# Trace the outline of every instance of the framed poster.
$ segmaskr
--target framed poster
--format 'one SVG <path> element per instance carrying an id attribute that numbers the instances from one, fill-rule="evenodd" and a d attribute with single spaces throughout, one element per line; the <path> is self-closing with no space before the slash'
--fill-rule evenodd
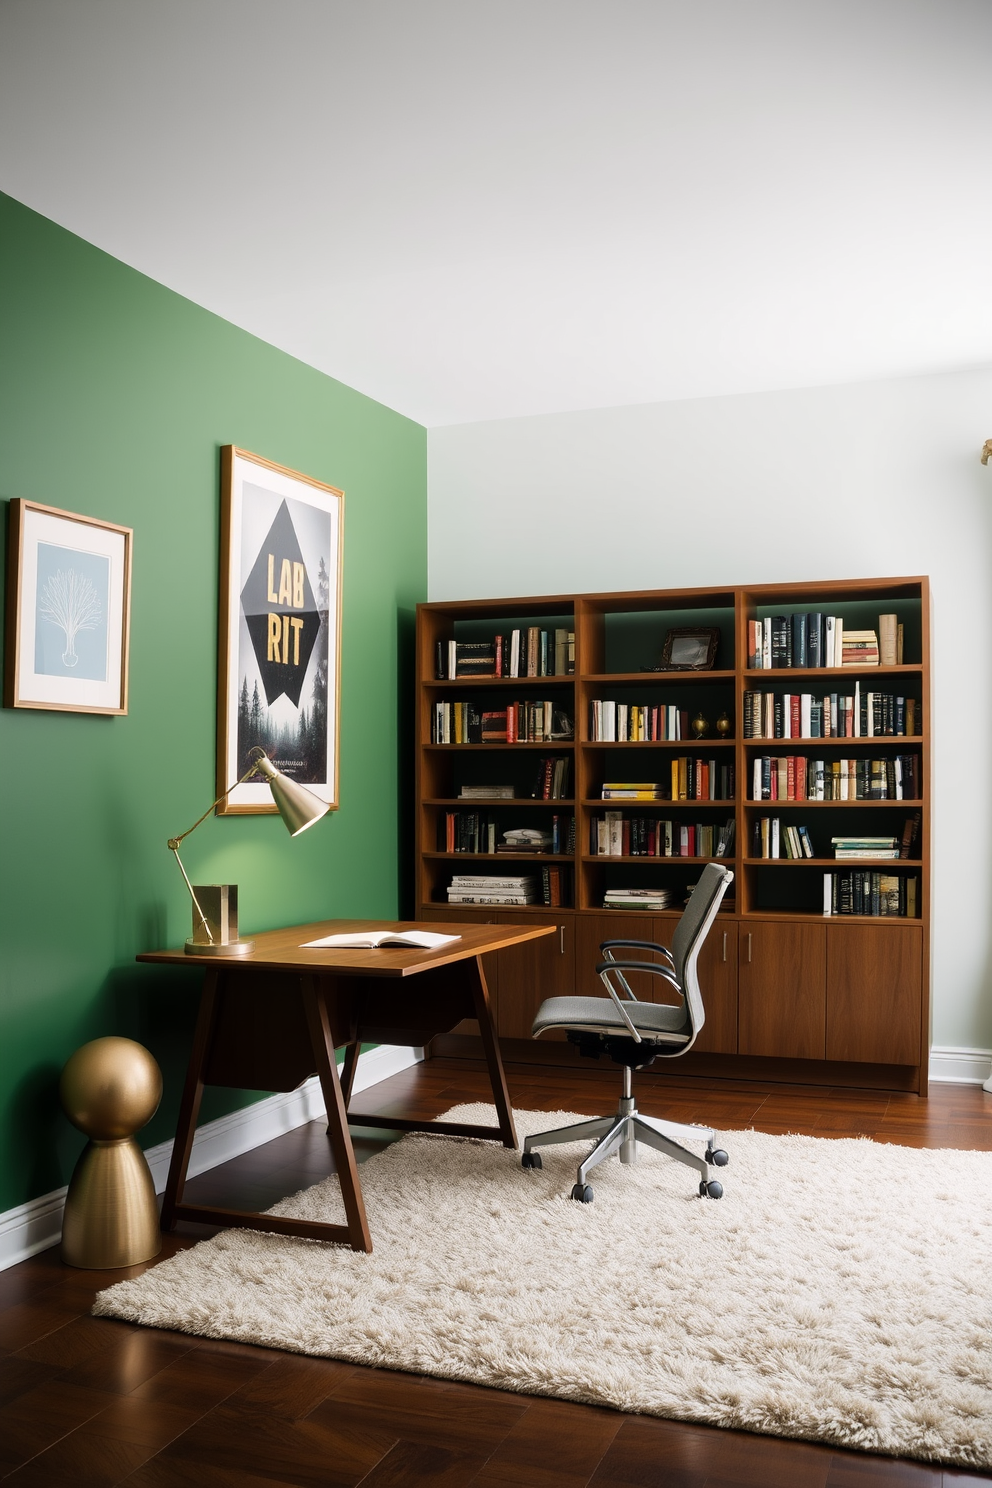
<path id="1" fill-rule="evenodd" d="M 222 448 L 222 502 L 218 704 L 217 795 L 221 794 L 250 770 L 252 747 L 262 746 L 278 770 L 303 785 L 335 809 L 338 805 L 338 782 L 343 492 L 234 446 Z M 277 810 L 265 780 L 238 784 L 217 807 L 218 814 L 272 813 Z"/>
<path id="2" fill-rule="evenodd" d="M 10 501 L 7 562 L 4 705 L 10 707 L 115 714 L 127 714 L 128 662 L 132 529 L 21 499 Z"/>

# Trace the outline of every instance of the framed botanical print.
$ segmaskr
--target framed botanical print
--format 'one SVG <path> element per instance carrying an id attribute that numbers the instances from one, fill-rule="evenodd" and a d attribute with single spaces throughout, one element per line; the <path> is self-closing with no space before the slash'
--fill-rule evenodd
<path id="1" fill-rule="evenodd" d="M 128 713 L 128 662 L 132 529 L 26 500 L 10 501 L 7 562 L 4 705 L 10 707 L 115 714 Z"/>
<path id="2" fill-rule="evenodd" d="M 279 771 L 303 785 L 335 809 L 338 805 L 342 561 L 344 494 L 340 490 L 233 446 L 222 448 L 222 500 L 218 702 L 217 795 L 221 795 L 250 770 L 252 749 L 261 746 Z M 237 784 L 217 807 L 218 814 L 271 813 L 277 809 L 265 781 Z"/>

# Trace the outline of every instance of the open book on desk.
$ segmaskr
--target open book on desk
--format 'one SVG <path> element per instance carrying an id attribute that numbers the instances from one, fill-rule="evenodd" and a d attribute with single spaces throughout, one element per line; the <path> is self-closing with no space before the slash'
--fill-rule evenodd
<path id="1" fill-rule="evenodd" d="M 300 948 L 325 948 L 329 949 L 364 948 L 402 948 L 435 949 L 458 940 L 461 936 L 418 930 L 401 931 L 365 931 L 335 934 L 306 943 Z"/>

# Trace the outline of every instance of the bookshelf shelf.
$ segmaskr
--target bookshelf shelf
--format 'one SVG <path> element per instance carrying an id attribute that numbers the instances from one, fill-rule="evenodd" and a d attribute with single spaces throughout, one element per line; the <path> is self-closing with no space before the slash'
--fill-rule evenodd
<path id="1" fill-rule="evenodd" d="M 416 914 L 428 919 L 543 920 L 560 928 L 535 949 L 501 952 L 488 969 L 502 1038 L 525 1038 L 543 996 L 601 989 L 593 971 L 600 941 L 618 930 L 643 938 L 669 940 L 688 890 L 710 857 L 591 853 L 597 821 L 620 812 L 636 845 L 658 840 L 654 823 L 671 821 L 675 841 L 709 844 L 733 820 L 733 855 L 714 859 L 734 868 L 735 882 L 700 962 L 710 1025 L 684 1065 L 734 1075 L 734 1058 L 760 1059 L 769 1078 L 926 1092 L 930 905 L 930 616 L 927 578 L 913 577 L 427 603 L 418 607 Z M 749 693 L 855 695 L 864 703 L 868 692 L 894 697 L 860 718 L 915 723 L 914 733 L 744 738 Z M 907 772 L 919 799 L 750 799 L 755 760 L 792 755 L 836 763 L 847 758 L 888 761 L 875 769 L 889 791 Z M 803 625 L 826 646 L 826 616 L 842 619 L 844 631 L 883 631 L 881 616 L 896 615 L 903 660 L 892 665 L 748 666 L 758 620 L 789 627 L 791 653 L 802 656 Z M 521 743 L 433 743 L 432 730 L 440 704 L 458 703 L 491 714 L 515 704 L 550 702 L 574 723 L 575 738 Z M 918 813 L 918 832 L 907 859 L 753 858 L 753 830 L 761 817 L 781 817 L 783 826 L 806 825 L 819 855 L 835 836 L 869 833 L 899 840 Z M 914 879 L 916 915 L 823 915 L 823 874 L 848 872 Z M 479 813 L 491 835 L 527 826 L 575 834 L 571 854 L 440 852 L 451 813 Z M 449 905 L 447 892 L 453 873 L 521 874 L 531 867 L 544 903 Z M 537 649 L 557 669 L 543 676 L 437 676 L 452 662 L 478 668 L 480 655 L 510 655 L 512 630 L 546 632 Z M 713 670 L 658 670 L 669 630 L 718 631 Z M 623 708 L 651 709 L 647 731 L 670 732 L 675 708 L 683 739 L 593 739 L 593 703 L 616 704 L 618 733 L 641 726 Z M 685 759 L 686 799 L 602 800 L 603 783 L 652 781 L 668 791 L 674 761 Z M 605 909 L 604 894 L 622 889 L 668 889 L 671 910 Z M 534 779 L 554 758 L 567 760 L 566 798 L 547 799 Z M 714 759 L 727 799 L 694 799 L 696 774 Z M 695 738 L 686 724 L 699 712 L 713 725 L 722 713 L 732 721 L 733 735 Z M 512 786 L 515 796 L 462 797 L 461 789 Z M 797 977 L 815 1026 L 795 1015 Z M 557 870 L 555 905 L 542 875 Z M 558 669 L 567 652 L 575 671 Z"/>

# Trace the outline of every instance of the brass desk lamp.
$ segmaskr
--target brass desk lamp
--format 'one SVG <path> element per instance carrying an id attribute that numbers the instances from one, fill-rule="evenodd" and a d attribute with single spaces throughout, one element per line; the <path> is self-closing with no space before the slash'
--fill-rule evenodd
<path id="1" fill-rule="evenodd" d="M 325 815 L 331 807 L 304 787 L 276 770 L 261 747 L 256 746 L 249 752 L 254 760 L 246 773 L 214 801 L 189 829 L 168 841 L 167 846 L 174 854 L 193 904 L 193 936 L 185 941 L 186 953 L 198 955 L 246 955 L 254 950 L 254 942 L 237 938 L 237 886 L 232 884 L 193 886 L 179 856 L 179 844 L 193 832 L 237 786 L 258 775 L 265 777 L 280 815 L 291 835 L 297 836 Z"/>

